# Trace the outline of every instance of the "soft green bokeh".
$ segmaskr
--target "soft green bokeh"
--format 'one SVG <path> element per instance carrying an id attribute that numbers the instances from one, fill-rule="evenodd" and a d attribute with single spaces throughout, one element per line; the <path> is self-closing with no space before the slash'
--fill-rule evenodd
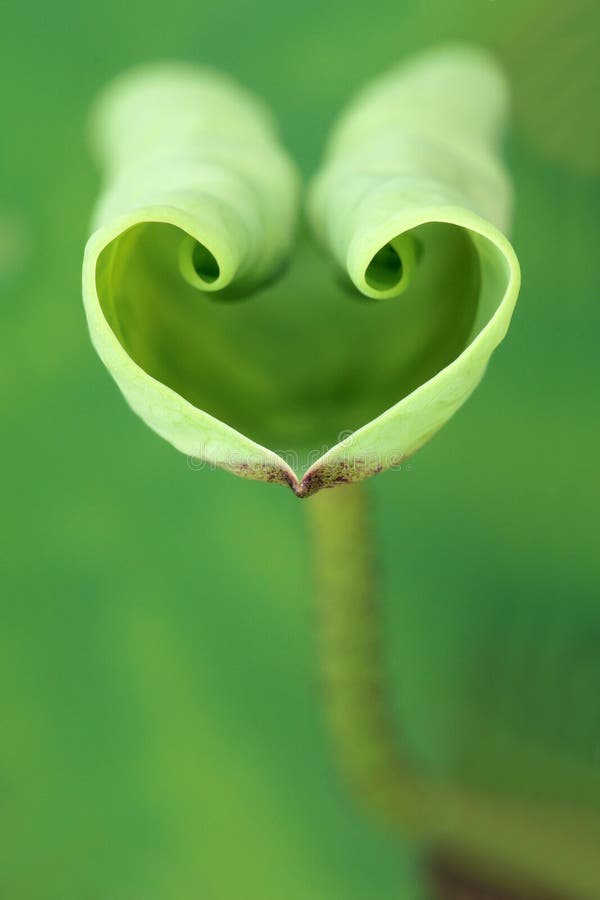
<path id="1" fill-rule="evenodd" d="M 308 551 L 302 507 L 289 492 L 191 467 L 131 414 L 90 348 L 79 297 L 81 254 L 98 180 L 82 134 L 90 101 L 107 79 L 135 63 L 161 58 L 208 62 L 230 72 L 268 100 L 282 126 L 284 140 L 307 178 L 316 167 L 328 129 L 341 106 L 361 84 L 409 52 L 441 39 L 465 38 L 514 49 L 547 7 L 511 2 L 332 4 L 222 3 L 111 3 L 63 4 L 51 10 L 12 5 L 3 17 L 0 266 L 4 393 L 1 681 L 2 686 L 0 895 L 16 900 L 233 900 L 238 897 L 341 900 L 421 896 L 410 851 L 362 817 L 340 788 L 321 724 L 314 664 Z M 522 264 L 524 287 L 511 333 L 467 407 L 408 466 L 372 481 L 384 574 L 388 645 L 399 719 L 422 763 L 441 775 L 573 803 L 597 804 L 600 776 L 600 574 L 597 559 L 598 468 L 597 351 L 600 310 L 596 294 L 600 191 L 595 175 L 568 167 L 574 154 L 545 152 L 544 132 L 517 128 L 510 135 L 507 154 L 518 196 L 513 240 Z M 596 108 L 584 93 L 570 105 L 570 151 L 597 134 Z M 530 61 L 547 73 L 554 47 L 543 44 Z M 541 83 L 533 94 L 536 108 L 554 102 Z"/>

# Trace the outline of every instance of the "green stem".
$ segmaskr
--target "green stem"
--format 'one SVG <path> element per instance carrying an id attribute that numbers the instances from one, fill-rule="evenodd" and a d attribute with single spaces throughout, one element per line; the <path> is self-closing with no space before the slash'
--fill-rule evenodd
<path id="1" fill-rule="evenodd" d="M 597 898 L 600 894 L 600 869 L 598 862 L 599 817 L 576 809 L 547 807 L 504 794 L 472 791 L 452 781 L 434 779 L 412 759 L 394 733 L 392 705 L 386 695 L 373 556 L 373 543 L 364 486 L 356 484 L 323 491 L 306 501 L 312 539 L 319 625 L 321 670 L 328 720 L 337 760 L 350 786 L 377 817 L 432 849 L 432 858 L 454 859 L 460 873 L 476 870 L 481 883 L 504 889 L 497 897 L 515 898 L 514 885 L 518 883 L 521 897 L 539 897 L 539 883 L 559 891 L 561 897 Z"/>
<path id="2" fill-rule="evenodd" d="M 312 535 L 319 625 L 321 674 L 326 698 L 326 712 L 337 758 L 351 787 L 378 817 L 401 822 L 408 829 L 419 832 L 423 823 L 423 800 L 422 791 L 394 738 L 393 725 L 385 692 L 377 600 L 373 539 L 370 527 L 367 491 L 361 483 L 322 491 L 306 503 Z"/>

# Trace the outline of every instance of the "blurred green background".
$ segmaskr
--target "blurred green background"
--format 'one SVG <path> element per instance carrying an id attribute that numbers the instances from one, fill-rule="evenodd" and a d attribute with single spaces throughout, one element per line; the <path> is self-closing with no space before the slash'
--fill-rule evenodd
<path id="1" fill-rule="evenodd" d="M 558 803 L 600 804 L 600 585 L 597 512 L 600 499 L 597 355 L 600 326 L 597 267 L 600 238 L 597 19 L 592 3 L 543 5 L 504 0 L 284 4 L 272 1 L 104 3 L 14 4 L 4 10 L 0 75 L 0 281 L 3 346 L 0 691 L 0 896 L 17 900 L 271 900 L 369 900 L 424 897 L 415 849 L 372 824 L 345 794 L 327 744 L 316 673 L 306 512 L 290 492 L 207 470 L 197 471 L 131 414 L 89 345 L 80 298 L 81 255 L 99 179 L 86 150 L 85 127 L 89 104 L 106 80 L 134 63 L 164 57 L 214 63 L 266 97 L 305 176 L 313 171 L 336 113 L 364 81 L 414 50 L 445 39 L 479 40 L 500 52 L 513 83 L 516 113 L 506 147 L 517 196 L 514 242 L 522 263 L 524 286 L 512 329 L 480 389 L 451 424 L 406 466 L 371 481 L 382 567 L 390 680 L 405 739 L 423 766 L 444 777 Z"/>

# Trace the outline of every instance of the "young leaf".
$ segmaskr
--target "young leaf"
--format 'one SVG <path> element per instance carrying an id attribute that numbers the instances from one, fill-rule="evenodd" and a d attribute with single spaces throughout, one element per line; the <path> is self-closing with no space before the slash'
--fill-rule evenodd
<path id="1" fill-rule="evenodd" d="M 277 456 L 192 404 L 165 379 L 152 377 L 157 368 L 172 370 L 185 365 L 178 348 L 179 333 L 186 330 L 185 319 L 207 294 L 228 303 L 278 275 L 292 243 L 297 207 L 297 179 L 294 168 L 276 139 L 270 118 L 257 100 L 220 74 L 182 65 L 163 65 L 146 68 L 119 79 L 101 98 L 93 121 L 93 142 L 106 172 L 107 183 L 94 215 L 94 230 L 86 247 L 83 270 L 83 295 L 90 331 L 95 347 L 130 404 L 148 425 L 186 454 L 196 455 L 200 446 L 205 460 L 268 479 L 288 481 L 288 472 Z M 161 329 L 160 341 L 153 341 L 151 331 Z"/>
<path id="2" fill-rule="evenodd" d="M 463 245 L 464 308 L 469 305 L 469 292 L 475 292 L 474 313 L 465 345 L 455 359 L 393 406 L 327 452 L 303 478 L 309 491 L 313 484 L 326 485 L 341 480 L 358 480 L 404 459 L 420 447 L 453 415 L 480 382 L 492 352 L 507 331 L 521 280 L 517 258 L 503 232 L 508 223 L 511 202 L 509 182 L 495 154 L 506 110 L 505 80 L 491 59 L 479 50 L 458 47 L 429 52 L 394 71 L 368 88 L 342 118 L 332 137 L 323 169 L 314 181 L 310 196 L 310 214 L 316 234 L 362 294 L 378 302 L 408 304 L 422 302 L 420 292 L 430 256 L 458 239 Z M 432 243 L 432 223 L 441 226 L 436 247 Z M 440 289 L 450 295 L 454 284 L 446 283 Z"/>
<path id="3" fill-rule="evenodd" d="M 93 134 L 108 177 L 84 258 L 83 293 L 93 343 L 134 410 L 155 430 L 183 452 L 247 477 L 287 484 L 302 498 L 323 487 L 365 478 L 411 455 L 451 417 L 480 381 L 491 354 L 508 327 L 519 286 L 519 263 L 503 232 L 508 222 L 511 189 L 496 156 L 506 103 L 503 77 L 483 52 L 460 48 L 430 53 L 390 73 L 360 96 L 334 131 L 326 161 L 309 192 L 310 217 L 318 235 L 338 264 L 338 275 L 302 240 L 291 269 L 275 279 L 291 245 L 297 189 L 294 171 L 275 139 L 268 117 L 250 96 L 216 74 L 181 66 L 153 68 L 124 78 L 104 96 L 96 116 Z M 295 451 L 294 469 L 302 472 L 302 460 L 318 459 L 301 478 L 271 446 Z M 252 300 L 240 305 L 231 301 L 252 292 Z"/>

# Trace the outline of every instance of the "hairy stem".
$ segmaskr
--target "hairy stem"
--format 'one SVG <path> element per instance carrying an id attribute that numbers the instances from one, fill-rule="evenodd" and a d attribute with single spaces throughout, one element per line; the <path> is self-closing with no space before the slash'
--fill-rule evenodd
<path id="1" fill-rule="evenodd" d="M 402 751 L 396 744 L 385 691 L 380 630 L 380 612 L 378 608 L 372 534 L 368 514 L 368 496 L 364 486 L 360 483 L 321 492 L 306 503 L 312 535 L 320 641 L 320 669 L 326 700 L 326 712 L 337 758 L 351 787 L 377 816 L 394 821 L 400 818 L 407 829 L 419 831 L 423 817 L 424 798 L 420 786 L 404 763 Z"/>
<path id="2" fill-rule="evenodd" d="M 438 900 L 556 900 L 571 896 L 596 897 L 594 885 L 599 884 L 593 828 L 571 813 L 549 817 L 549 811 L 493 795 L 478 795 L 453 784 L 432 780 L 410 757 L 402 743 L 401 732 L 395 735 L 393 709 L 386 692 L 373 546 L 366 490 L 361 483 L 323 491 L 307 501 L 316 584 L 320 663 L 327 718 L 337 760 L 351 789 L 377 818 L 420 842 L 426 849 L 429 880 Z"/>

